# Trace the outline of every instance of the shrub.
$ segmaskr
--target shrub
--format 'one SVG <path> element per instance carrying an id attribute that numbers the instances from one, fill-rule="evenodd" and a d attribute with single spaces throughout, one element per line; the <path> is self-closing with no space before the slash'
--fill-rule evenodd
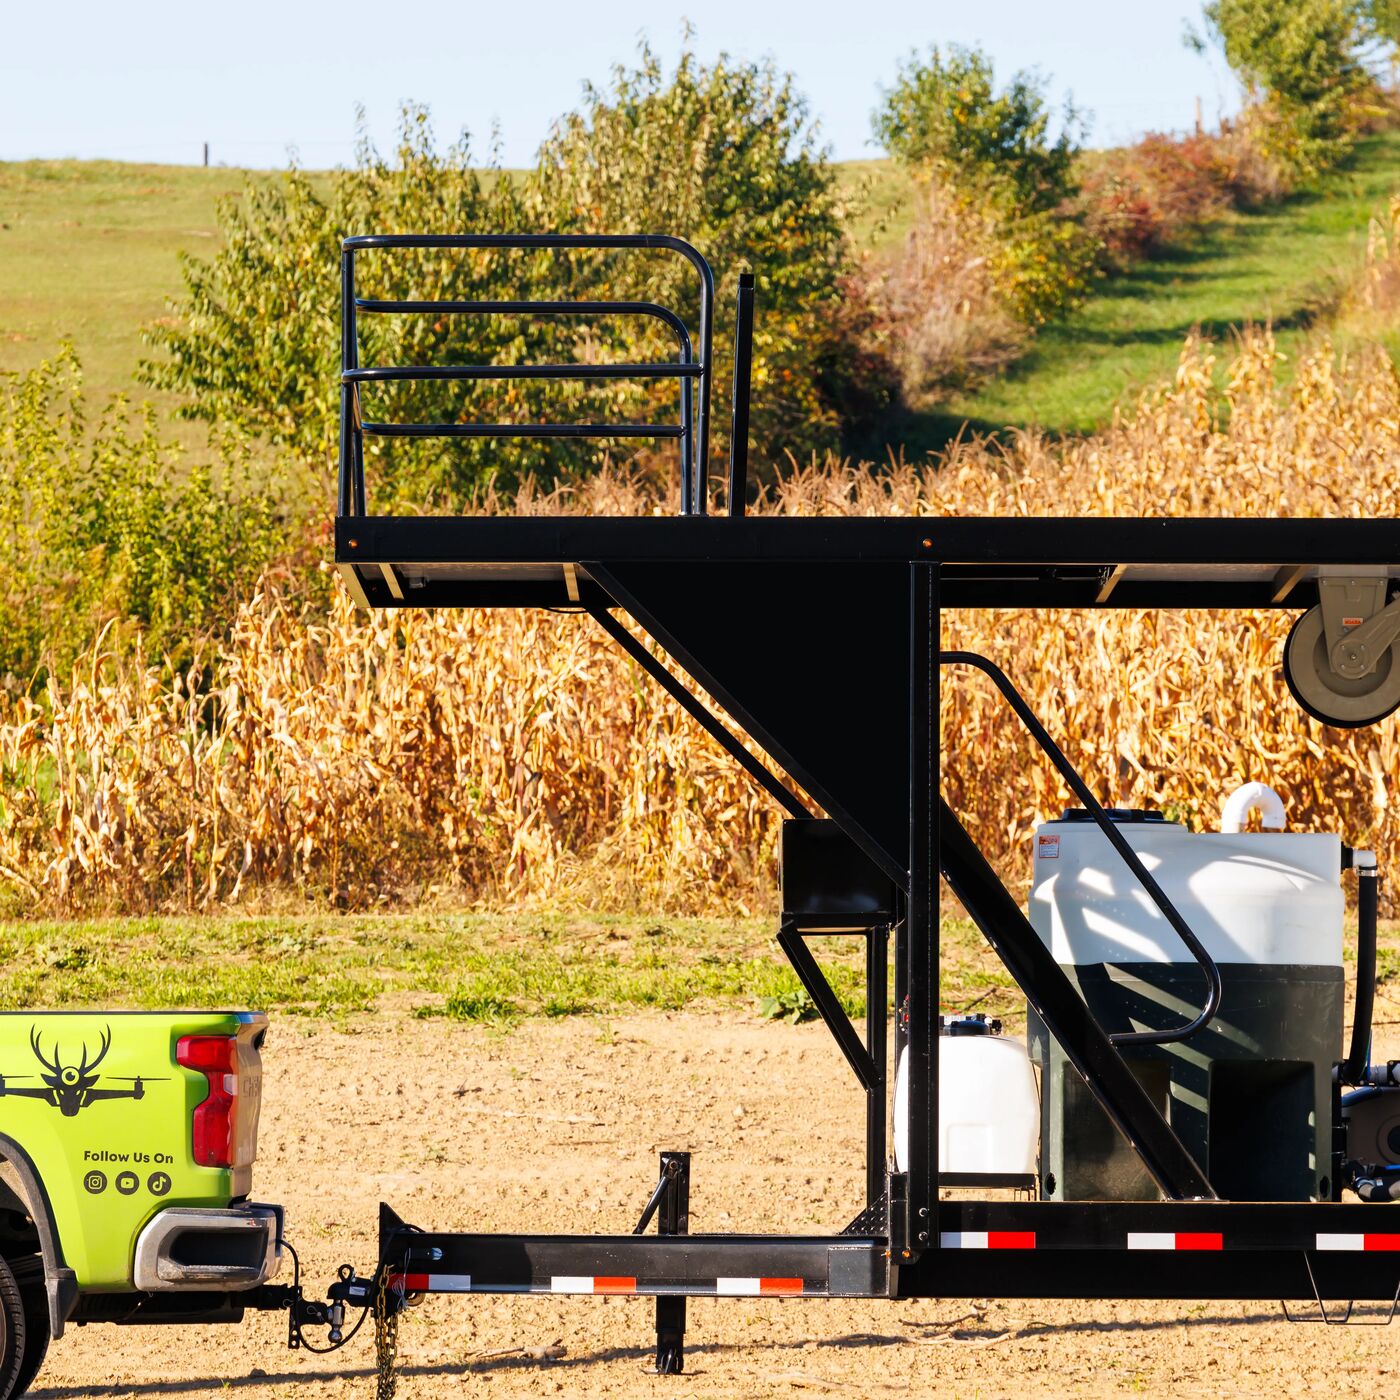
<path id="1" fill-rule="evenodd" d="M 248 455 L 227 439 L 218 469 L 162 441 L 148 409 L 134 416 L 124 400 L 115 400 L 94 425 L 86 416 L 78 358 L 68 349 L 6 387 L 0 413 L 0 670 L 25 685 L 45 659 L 65 665 L 106 621 L 134 620 L 145 630 L 150 646 L 184 652 L 193 637 L 231 614 L 237 594 L 287 539 L 286 523 L 275 515 L 268 493 L 256 490 Z M 281 493 L 285 501 L 294 487 L 288 482 Z"/>
<path id="2" fill-rule="evenodd" d="M 1368 112 L 1374 108 L 1376 86 L 1363 58 L 1374 31 L 1367 5 L 1354 0 L 1226 0 L 1211 0 L 1205 7 L 1206 19 L 1221 43 L 1228 62 L 1244 83 L 1252 100 L 1245 117 L 1254 142 L 1295 179 L 1309 180 L 1346 159 Z"/>
<path id="3" fill-rule="evenodd" d="M 975 222 L 989 216 L 996 229 L 985 256 L 999 299 L 1010 314 L 1031 328 L 1062 317 L 1080 305 L 1092 282 L 1096 247 L 1070 215 L 1068 205 L 1077 188 L 1076 157 L 1081 118 L 1070 102 L 1065 106 L 1060 134 L 1052 141 L 1043 84 L 1031 74 L 1019 73 L 998 93 L 990 59 L 980 50 L 953 46 L 944 51 L 932 47 L 926 61 L 914 55 L 901 66 L 899 78 L 873 117 L 875 133 L 891 154 L 958 196 Z"/>
<path id="4" fill-rule="evenodd" d="M 938 183 L 925 190 L 918 216 L 899 253 L 871 269 L 871 295 L 878 311 L 879 334 L 900 377 L 904 399 L 915 408 L 930 405 L 946 392 L 971 387 L 1016 358 L 1027 340 L 1024 329 L 999 303 L 992 272 L 995 226 Z"/>
<path id="5" fill-rule="evenodd" d="M 926 61 L 914 54 L 901 65 L 896 86 L 883 94 L 883 104 L 874 117 L 875 134 L 890 154 L 912 166 L 941 176 L 956 189 L 991 195 L 1018 217 L 1057 210 L 1076 190 L 1075 159 L 1081 115 L 1067 102 L 1060 135 L 1052 142 L 1049 132 L 1050 119 L 1042 82 L 1031 73 L 1017 73 L 1001 92 L 996 91 L 991 60 L 982 50 L 952 45 L 945 52 L 933 46 Z"/>
<path id="6" fill-rule="evenodd" d="M 475 170 L 466 138 L 439 154 L 425 110 L 406 106 L 394 158 L 386 161 L 362 133 L 354 167 L 333 173 L 327 197 L 296 167 L 274 182 L 249 178 L 241 197 L 221 201 L 219 215 L 223 246 L 210 262 L 184 257 L 185 295 L 171 304 L 177 318 L 151 327 L 147 339 L 168 356 L 142 365 L 145 381 L 185 395 L 184 416 L 240 426 L 323 466 L 332 461 L 338 436 L 339 312 L 339 241 L 345 235 L 373 232 L 538 231 L 529 192 L 497 169 Z M 361 362 L 368 364 L 569 358 L 571 329 L 487 317 L 363 316 Z M 476 490 L 493 479 L 511 482 L 534 458 L 512 440 L 367 440 L 368 474 L 380 509 L 442 501 Z M 562 273 L 550 257 L 481 252 L 456 256 L 401 253 L 360 258 L 360 295 L 479 300 L 501 295 L 507 273 L 513 296 L 549 295 Z M 398 385 L 366 391 L 367 416 L 498 420 L 534 416 L 536 386 L 512 383 Z"/>
<path id="7" fill-rule="evenodd" d="M 800 455 L 836 444 L 842 416 L 879 386 L 857 357 L 859 315 L 849 316 L 851 257 L 835 175 L 790 77 L 768 63 L 743 63 L 724 55 L 706 66 L 687 48 L 670 75 L 644 43 L 636 67 L 617 66 L 607 89 L 586 88 L 582 107 L 560 119 L 540 151 L 539 178 L 546 209 L 558 227 L 595 232 L 670 232 L 692 241 L 719 272 L 714 364 L 727 369 L 732 353 L 733 297 L 739 271 L 752 269 L 758 276 L 751 425 L 760 452 L 774 459 L 786 450 Z M 614 293 L 695 306 L 694 275 L 679 259 L 601 259 L 596 272 Z M 724 441 L 722 414 L 716 414 L 716 444 Z M 715 385 L 717 403 L 725 385 L 721 375 Z M 675 398 L 673 386 L 655 392 Z"/>
<path id="8" fill-rule="evenodd" d="M 1085 227 L 1101 245 L 1106 262 L 1119 268 L 1162 249 L 1187 231 L 1225 212 L 1233 202 L 1234 169 L 1219 138 L 1197 135 L 1181 139 L 1151 133 L 1133 146 L 1084 155 L 1081 196 Z"/>

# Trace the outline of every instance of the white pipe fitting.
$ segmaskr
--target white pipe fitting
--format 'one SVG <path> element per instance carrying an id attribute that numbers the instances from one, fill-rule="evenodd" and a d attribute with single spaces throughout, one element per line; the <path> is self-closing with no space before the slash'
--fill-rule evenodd
<path id="1" fill-rule="evenodd" d="M 1262 827 L 1269 830 L 1283 830 L 1286 824 L 1285 808 L 1282 799 L 1274 789 L 1261 782 L 1247 782 L 1232 793 L 1224 804 L 1221 820 L 1221 832 L 1226 833 L 1239 833 L 1251 810 L 1259 809 Z"/>

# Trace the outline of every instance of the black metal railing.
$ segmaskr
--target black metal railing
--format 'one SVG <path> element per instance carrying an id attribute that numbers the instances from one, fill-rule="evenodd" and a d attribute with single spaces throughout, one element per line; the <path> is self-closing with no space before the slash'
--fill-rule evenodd
<path id="1" fill-rule="evenodd" d="M 397 235 L 356 236 L 343 240 L 341 266 L 342 298 L 341 433 L 338 509 L 342 517 L 368 514 L 363 443 L 365 436 L 392 438 L 582 438 L 591 439 L 642 438 L 679 441 L 681 514 L 707 513 L 712 359 L 714 276 L 705 258 L 685 240 L 665 235 Z M 364 251 L 404 249 L 623 250 L 673 252 L 687 260 L 696 271 L 701 289 L 695 340 L 684 318 L 669 307 L 635 300 L 484 300 L 359 298 L 356 294 L 356 255 Z M 662 321 L 678 341 L 676 361 L 638 363 L 482 364 L 362 366 L 359 361 L 358 315 L 416 314 L 540 317 L 643 317 Z M 677 422 L 637 423 L 594 422 L 568 423 L 403 422 L 366 420 L 360 394 L 361 385 L 418 381 L 615 380 L 647 381 L 674 378 L 680 390 Z M 744 415 L 747 420 L 747 347 L 745 351 Z M 752 282 L 748 290 L 751 326 Z M 731 465 L 731 491 L 736 475 Z"/>

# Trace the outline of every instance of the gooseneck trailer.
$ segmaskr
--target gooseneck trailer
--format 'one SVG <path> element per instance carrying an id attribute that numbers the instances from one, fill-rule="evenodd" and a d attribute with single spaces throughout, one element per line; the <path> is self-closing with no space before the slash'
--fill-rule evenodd
<path id="1" fill-rule="evenodd" d="M 1171 860 L 1140 854 L 1153 815 L 1105 811 L 1006 675 L 984 657 L 941 648 L 940 616 L 958 608 L 1287 609 L 1301 613 L 1284 658 L 1292 691 L 1316 718 L 1346 726 L 1379 721 L 1399 704 L 1400 521 L 1359 519 L 782 518 L 745 513 L 753 278 L 740 278 L 727 479 L 710 479 L 714 276 L 694 248 L 668 237 L 367 236 L 343 244 L 342 440 L 334 557 L 349 589 L 365 608 L 548 607 L 600 627 L 726 749 L 783 811 L 780 944 L 866 1095 L 867 1189 L 840 1235 L 700 1233 L 689 1228 L 689 1156 L 669 1152 L 635 1233 L 612 1236 L 459 1234 L 445 1221 L 412 1231 L 383 1206 L 380 1265 L 387 1303 L 431 1292 L 636 1294 L 656 1297 L 657 1369 L 680 1371 L 687 1296 L 1253 1298 L 1378 1300 L 1393 1308 L 1400 1285 L 1400 1216 L 1378 1209 L 1400 1173 L 1400 1092 L 1394 1065 L 1370 1064 L 1368 987 L 1374 984 L 1375 861 L 1326 836 L 1334 870 L 1307 868 L 1285 890 L 1314 889 L 1340 925 L 1342 866 L 1354 865 L 1364 895 L 1360 997 L 1351 1053 L 1340 1059 L 1340 957 L 1280 978 L 1266 959 L 1233 953 L 1231 920 L 1214 907 L 1188 919 L 1168 892 Z M 1156 955 L 1128 948 L 1097 984 L 1013 898 L 940 790 L 939 693 L 974 667 L 989 677 L 1076 797 L 1075 836 L 1101 845 L 1099 874 L 1140 909 Z M 380 516 L 371 511 L 363 445 L 367 437 L 561 437 L 677 439 L 681 451 L 677 514 L 664 518 Z M 1040 1094 L 1069 1078 L 1074 1103 L 1040 1115 L 1039 1155 L 1023 1171 L 951 1170 L 940 1132 L 941 1063 L 966 1029 L 938 1015 L 940 880 L 952 891 L 1016 979 L 1040 1035 Z M 356 291 L 363 259 L 377 259 L 381 277 L 403 249 L 461 256 L 482 248 L 670 252 L 696 270 L 696 316 L 640 302 L 430 302 L 363 298 Z M 361 366 L 357 349 L 364 315 L 653 316 L 676 332 L 675 361 L 627 365 Z M 466 381 L 524 377 L 675 379 L 676 419 L 657 423 L 386 422 L 373 416 L 371 385 L 425 378 Z M 866 939 L 868 1020 L 864 1039 L 847 1017 L 805 941 L 833 931 Z M 1284 986 L 1296 1049 L 1232 1057 L 1213 1043 L 1248 1041 Z M 1230 1095 L 1202 1106 L 1174 1069 L 1204 1060 Z M 1274 936 L 1291 915 L 1265 892 L 1251 905 L 1255 944 Z M 1372 1100 L 1364 1161 L 1342 1099 Z M 1156 995 L 1142 970 L 1165 964 L 1177 970 L 1174 994 Z M 1249 858 L 1248 842 L 1292 837 L 1238 835 L 1215 863 Z M 893 943 L 893 1056 L 888 1045 L 886 967 Z M 940 1187 L 981 1185 L 984 1199 L 946 1199 Z M 1322 1119 L 1316 1116 L 1317 1055 L 1325 1054 Z M 1078 918 L 1066 888 L 1050 921 Z M 1062 837 L 1042 834 L 1039 855 L 1057 858 Z M 1229 1131 L 1252 1106 L 1258 1132 Z M 1369 1188 L 1370 1201 L 1342 1201 L 1345 1187 Z M 1094 1171 L 1127 1154 L 1132 1172 Z M 1075 1130 L 1111 1144 L 1077 1148 Z M 1088 1169 L 1092 1198 L 1071 1186 Z M 1208 1126 L 1185 1137 L 1192 1113 Z"/>

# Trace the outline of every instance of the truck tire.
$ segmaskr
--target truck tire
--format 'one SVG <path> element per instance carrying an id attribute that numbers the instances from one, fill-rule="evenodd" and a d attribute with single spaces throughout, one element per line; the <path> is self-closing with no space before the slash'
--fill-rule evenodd
<path id="1" fill-rule="evenodd" d="M 22 1394 L 24 1386 L 20 1382 L 26 1371 L 27 1344 L 26 1311 L 20 1287 L 7 1261 L 0 1257 L 0 1400 L 9 1400 Z"/>
<path id="2" fill-rule="evenodd" d="M 50 1339 L 50 1322 L 43 1259 L 38 1253 L 11 1259 L 7 1262 L 18 1286 L 24 1322 L 22 1355 L 9 1392 L 4 1395 L 4 1400 L 24 1395 L 32 1385 L 45 1359 Z"/>

